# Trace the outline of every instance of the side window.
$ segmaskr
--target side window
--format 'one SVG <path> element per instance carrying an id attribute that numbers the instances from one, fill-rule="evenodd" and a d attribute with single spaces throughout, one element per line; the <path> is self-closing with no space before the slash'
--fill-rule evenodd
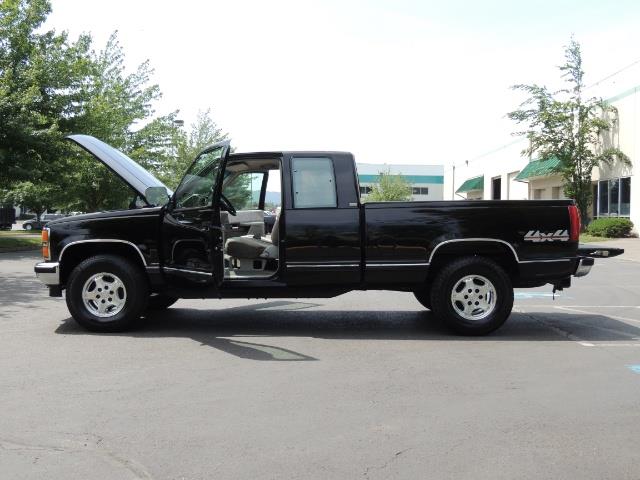
<path id="1" fill-rule="evenodd" d="M 328 158 L 297 157 L 292 159 L 293 205 L 294 208 L 316 208 L 337 207 L 337 199 L 336 194 L 335 179 L 332 160 Z"/>
<path id="2" fill-rule="evenodd" d="M 256 173 L 248 172 L 239 174 L 224 184 L 222 192 L 225 196 L 233 205 L 238 210 L 254 210 L 259 208 L 259 203 L 262 187 L 264 177 L 264 173 Z"/>

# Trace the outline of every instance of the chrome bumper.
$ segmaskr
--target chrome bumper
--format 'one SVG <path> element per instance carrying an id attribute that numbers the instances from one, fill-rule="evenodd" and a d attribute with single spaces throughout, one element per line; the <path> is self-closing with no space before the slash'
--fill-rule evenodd
<path id="1" fill-rule="evenodd" d="M 575 277 L 582 277 L 588 274 L 594 264 L 594 258 L 588 257 L 583 257 L 578 260 L 578 265 L 574 274 Z"/>
<path id="2" fill-rule="evenodd" d="M 50 286 L 57 286 L 60 284 L 59 273 L 59 262 L 43 262 L 35 265 L 34 270 L 38 279 L 45 285 Z"/>

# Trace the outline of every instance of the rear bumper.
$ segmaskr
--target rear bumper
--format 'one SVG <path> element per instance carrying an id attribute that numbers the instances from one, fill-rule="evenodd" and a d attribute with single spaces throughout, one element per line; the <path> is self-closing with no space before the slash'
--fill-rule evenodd
<path id="1" fill-rule="evenodd" d="M 45 285 L 50 286 L 59 286 L 60 283 L 59 264 L 58 262 L 43 262 L 35 265 L 34 270 L 38 279 Z"/>
<path id="2" fill-rule="evenodd" d="M 590 257 L 582 257 L 578 260 L 576 269 L 573 275 L 576 277 L 582 277 L 588 274 L 594 264 L 594 258 Z"/>

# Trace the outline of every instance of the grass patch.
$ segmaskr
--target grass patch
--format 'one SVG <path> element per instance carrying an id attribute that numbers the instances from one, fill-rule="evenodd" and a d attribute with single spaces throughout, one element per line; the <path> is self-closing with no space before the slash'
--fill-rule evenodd
<path id="1" fill-rule="evenodd" d="M 41 230 L 33 230 L 29 231 L 23 230 L 0 230 L 0 237 L 8 237 L 18 235 L 29 235 L 40 236 L 41 234 Z"/>
<path id="2" fill-rule="evenodd" d="M 41 246 L 41 239 L 37 237 L 31 238 L 13 238 L 9 236 L 0 237 L 0 252 L 5 251 L 17 250 L 36 249 Z"/>
<path id="3" fill-rule="evenodd" d="M 595 236 L 587 234 L 580 234 L 580 238 L 579 239 L 580 243 L 597 243 L 609 241 L 615 239 L 605 237 Z"/>

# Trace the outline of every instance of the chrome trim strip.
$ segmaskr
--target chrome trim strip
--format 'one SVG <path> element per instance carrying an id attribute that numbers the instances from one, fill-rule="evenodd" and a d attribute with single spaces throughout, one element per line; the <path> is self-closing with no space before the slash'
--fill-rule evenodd
<path id="1" fill-rule="evenodd" d="M 135 218 L 148 218 L 157 217 L 157 211 L 149 213 L 145 212 L 144 214 L 134 215 L 111 216 L 107 217 L 86 218 L 86 219 L 70 217 L 63 217 L 70 220 L 66 221 L 60 222 L 60 224 L 65 223 L 75 222 L 96 221 L 113 220 Z M 145 207 L 148 208 L 158 209 L 158 207 Z"/>
<path id="2" fill-rule="evenodd" d="M 541 263 L 562 262 L 566 262 L 574 260 L 574 258 L 563 258 L 561 259 L 551 259 L 543 260 L 545 259 L 537 260 L 527 260 L 519 261 L 518 263 L 526 264 L 531 263 Z"/>
<path id="3" fill-rule="evenodd" d="M 366 267 L 392 267 L 396 266 L 401 267 L 420 267 L 427 266 L 431 265 L 427 262 L 419 262 L 415 263 L 366 263 Z"/>
<path id="4" fill-rule="evenodd" d="M 441 246 L 449 243 L 462 242 L 474 242 L 472 241 L 481 242 L 494 242 L 501 243 L 509 247 L 513 254 L 517 262 L 520 263 L 519 258 L 515 250 L 511 244 L 503 240 L 491 238 L 485 238 L 480 237 L 476 238 L 454 239 L 444 241 L 436 245 L 432 251 L 429 258 L 429 263 L 432 263 L 433 257 L 437 250 Z"/>
<path id="5" fill-rule="evenodd" d="M 517 263 L 521 264 L 534 263 L 564 262 L 572 261 L 574 258 L 551 259 L 529 260 L 520 260 L 517 253 L 511 244 L 503 240 L 499 239 L 478 237 L 479 238 L 453 239 L 444 241 L 440 243 L 433 249 L 429 258 L 429 263 L 431 263 L 435 253 L 439 247 L 448 243 L 461 242 L 494 242 L 503 244 L 509 247 L 513 254 Z"/>
<path id="6" fill-rule="evenodd" d="M 294 264 L 286 263 L 287 268 L 325 268 L 323 267 L 332 268 L 351 267 L 355 267 L 360 268 L 360 263 L 342 264 L 318 264 L 308 263 Z"/>
<path id="7" fill-rule="evenodd" d="M 196 274 L 208 276 L 213 276 L 213 273 L 209 272 L 204 272 L 192 270 L 176 268 L 172 267 L 162 267 L 163 270 L 179 272 Z"/>
<path id="8" fill-rule="evenodd" d="M 429 263 L 431 263 L 436 250 L 441 246 L 448 243 L 476 241 L 477 242 L 492 242 L 501 243 L 509 247 L 513 254 L 518 264 L 539 263 L 562 262 L 567 262 L 575 259 L 571 257 L 568 258 L 554 259 L 526 260 L 520 260 L 513 246 L 509 243 L 500 239 L 477 237 L 479 238 L 457 239 L 446 240 L 440 243 L 433 249 L 429 258 Z"/>
<path id="9" fill-rule="evenodd" d="M 138 253 L 145 267 L 148 265 L 142 253 L 138 247 L 133 243 L 128 241 L 117 239 L 88 239 L 86 240 L 80 240 L 72 242 L 64 246 L 60 253 L 57 261 L 61 264 L 63 255 L 67 248 L 71 246 L 76 244 L 87 243 L 101 243 L 99 242 L 108 243 L 123 243 L 132 246 Z"/>

